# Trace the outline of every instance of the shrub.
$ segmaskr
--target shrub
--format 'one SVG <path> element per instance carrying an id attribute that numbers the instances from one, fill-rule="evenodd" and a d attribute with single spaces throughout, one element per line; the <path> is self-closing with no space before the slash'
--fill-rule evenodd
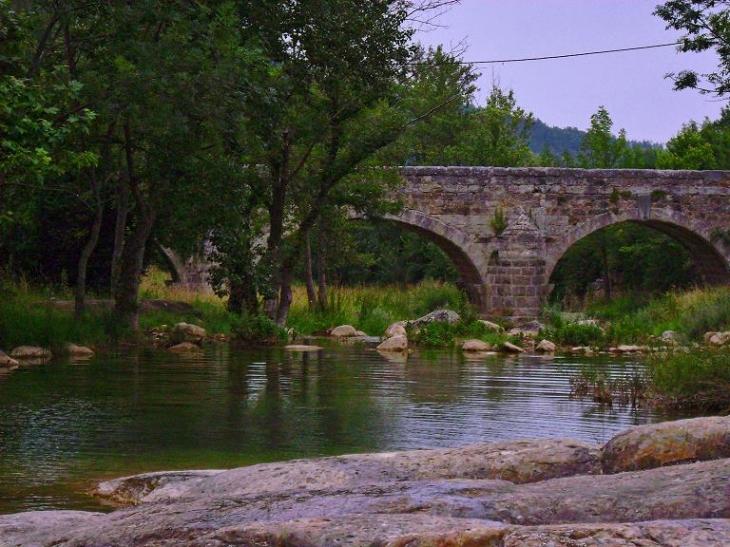
<path id="1" fill-rule="evenodd" d="M 233 326 L 232 341 L 243 343 L 249 345 L 270 345 L 288 341 L 288 336 L 286 330 L 281 327 L 265 315 L 254 315 L 252 316 L 244 315 L 237 320 Z"/>
<path id="2" fill-rule="evenodd" d="M 599 345 L 602 341 L 604 337 L 604 333 L 600 327 L 590 324 L 581 324 L 574 322 L 565 322 L 561 319 L 553 322 L 553 327 L 541 330 L 543 336 L 560 345 L 585 346 L 590 346 Z"/>
<path id="3" fill-rule="evenodd" d="M 664 402 L 670 406 L 698 409 L 708 411 L 730 412 L 730 349 L 698 349 L 691 352 L 679 351 L 652 355 L 648 361 L 648 369 L 653 389 L 657 395 L 664 398 Z"/>
<path id="4" fill-rule="evenodd" d="M 406 328 L 408 335 L 409 343 L 426 348 L 449 348 L 454 346 L 456 338 L 457 325 L 452 325 L 446 322 L 431 322 L 422 324 L 418 329 L 408 324 Z"/>

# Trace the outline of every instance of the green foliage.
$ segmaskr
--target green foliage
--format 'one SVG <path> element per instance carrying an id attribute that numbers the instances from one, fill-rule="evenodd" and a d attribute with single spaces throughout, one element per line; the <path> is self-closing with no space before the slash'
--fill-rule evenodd
<path id="1" fill-rule="evenodd" d="M 232 327 L 231 340 L 234 343 L 242 343 L 248 345 L 270 345 L 288 341 L 288 335 L 285 329 L 281 327 L 265 315 L 250 315 L 244 314 L 238 318 Z"/>
<path id="2" fill-rule="evenodd" d="M 713 287 L 715 288 L 696 289 L 684 292 L 672 291 L 651 299 L 626 296 L 608 301 L 595 303 L 587 309 L 587 313 L 606 322 L 606 340 L 616 342 L 627 342 L 646 341 L 646 337 L 650 335 L 658 336 L 664 331 L 669 329 L 674 330 L 688 341 L 701 341 L 705 332 L 730 330 L 730 290 L 726 287 Z"/>
<path id="3" fill-rule="evenodd" d="M 635 297 L 641 294 L 652 295 L 662 293 L 672 289 L 689 287 L 695 280 L 695 271 L 691 257 L 685 248 L 671 237 L 637 223 L 620 223 L 594 233 L 582 239 L 572 246 L 561 259 L 552 274 L 551 281 L 556 285 L 550 300 L 564 302 L 569 308 L 576 300 L 580 306 L 589 305 L 594 300 L 604 298 L 611 300 L 627 292 Z M 624 197 L 616 190 L 610 197 L 619 200 Z"/>
<path id="4" fill-rule="evenodd" d="M 0 301 L 0 348 L 9 351 L 20 345 L 32 345 L 48 348 L 55 353 L 61 353 L 67 342 L 94 346 L 105 345 L 108 341 L 108 334 L 105 329 L 108 315 L 103 312 L 86 315 L 79 320 L 75 320 L 69 310 L 57 307 L 53 300 L 47 300 L 44 295 L 24 290 L 12 291 L 6 290 Z"/>
<path id="5" fill-rule="evenodd" d="M 623 374 L 607 376 L 600 364 L 592 363 L 582 365 L 579 372 L 570 379 L 571 395 L 579 397 L 591 397 L 594 402 L 611 406 L 615 403 L 621 405 L 630 405 L 637 408 L 647 397 L 650 386 L 646 375 L 636 370 L 630 370 Z"/>
<path id="6" fill-rule="evenodd" d="M 496 208 L 494 214 L 490 220 L 490 226 L 494 231 L 495 235 L 500 235 L 507 227 L 507 222 L 505 214 L 503 209 L 501 206 Z"/>
<path id="7" fill-rule="evenodd" d="M 467 320 L 471 320 L 472 311 L 464 295 L 453 284 L 424 281 L 412 287 L 393 286 L 331 287 L 329 303 L 327 310 L 310 310 L 300 288 L 295 293 L 295 297 L 287 324 L 298 333 L 309 334 L 343 324 L 349 324 L 371 335 L 381 335 L 389 325 L 397 321 L 415 319 L 437 309 L 444 308 L 454 310 Z"/>
<path id="8" fill-rule="evenodd" d="M 667 27 L 686 33 L 681 39 L 678 49 L 683 52 L 698 52 L 715 50 L 718 57 L 717 71 L 706 74 L 700 74 L 693 70 L 685 70 L 667 75 L 674 81 L 675 89 L 696 89 L 702 93 L 707 93 L 722 97 L 730 93 L 730 10 L 726 1 L 708 0 L 671 0 L 657 6 L 654 13 L 666 21 Z"/>
<path id="9" fill-rule="evenodd" d="M 730 410 L 730 353 L 727 349 L 703 350 L 696 350 L 689 352 L 679 351 L 668 353 L 661 353 L 650 356 L 648 363 L 648 374 L 654 392 L 663 398 L 663 402 L 670 406 L 699 409 L 706 412 L 710 411 L 726 413 Z"/>
<path id="10" fill-rule="evenodd" d="M 428 241 L 418 234 L 406 231 L 396 226 L 382 222 L 375 223 L 349 222 L 327 237 L 327 243 L 337 241 L 337 246 L 326 249 L 328 278 L 338 285 L 354 286 L 362 284 L 394 284 L 401 283 L 407 285 L 417 284 L 428 279 L 451 282 L 458 281 L 458 275 L 452 262 L 435 244 Z"/>
<path id="11" fill-rule="evenodd" d="M 688 339 L 700 341 L 705 332 L 715 331 L 730 330 L 730 291 L 725 287 L 698 293 L 695 299 L 685 296 L 681 323 L 679 329 Z"/>
<path id="12" fill-rule="evenodd" d="M 540 335 L 559 345 L 582 346 L 597 346 L 601 345 L 604 339 L 604 332 L 599 326 L 590 324 L 581 324 L 577 322 L 568 322 L 560 321 L 556 322 L 553 318 L 552 326 L 542 330 Z"/>
<path id="13" fill-rule="evenodd" d="M 695 169 L 699 170 L 714 169 L 730 169 L 730 155 L 728 151 L 730 147 L 730 110 L 726 106 L 722 111 L 720 119 L 714 121 L 706 120 L 700 125 L 693 121 L 683 126 L 676 136 L 669 140 L 666 146 L 666 150 L 660 151 L 657 157 L 657 167 L 668 169 Z"/>
<path id="14" fill-rule="evenodd" d="M 620 130 L 617 138 L 611 132 L 613 124 L 609 114 L 602 105 L 596 113 L 591 116 L 591 124 L 582 142 L 578 156 L 578 163 L 580 167 L 589 168 L 613 168 L 625 166 L 627 154 L 629 150 L 624 129 Z"/>
<path id="15" fill-rule="evenodd" d="M 459 139 L 445 150 L 446 159 L 450 165 L 462 165 L 519 166 L 535 164 L 535 158 L 528 144 L 529 135 L 534 119 L 533 115 L 518 106 L 512 90 L 504 91 L 496 85 L 491 88 L 485 107 L 475 109 L 469 112 L 464 130 Z"/>
<path id="16" fill-rule="evenodd" d="M 457 326 L 444 322 L 428 322 L 416 328 L 409 325 L 407 327 L 408 339 L 411 344 L 425 348 L 452 348 L 455 343 Z"/>
<path id="17" fill-rule="evenodd" d="M 375 161 L 383 165 L 446 165 L 448 161 L 446 154 L 446 148 L 459 141 L 468 124 L 468 119 L 474 109 L 471 105 L 475 89 L 474 83 L 478 75 L 471 66 L 463 64 L 457 57 L 446 52 L 440 46 L 435 49 L 424 50 L 420 47 L 415 51 L 408 82 L 402 91 L 404 95 L 403 102 L 412 120 L 417 120 L 427 114 L 422 123 L 409 123 L 397 140 L 378 153 Z"/>

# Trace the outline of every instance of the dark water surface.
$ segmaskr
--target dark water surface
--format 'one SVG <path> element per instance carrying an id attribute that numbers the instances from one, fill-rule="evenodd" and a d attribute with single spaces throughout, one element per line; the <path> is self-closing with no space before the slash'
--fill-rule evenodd
<path id="1" fill-rule="evenodd" d="M 629 426 L 669 419 L 652 411 L 599 407 L 594 402 L 569 398 L 569 378 L 586 360 L 557 359 L 553 361 L 483 357 L 471 360 L 458 353 L 411 354 L 407 361 L 389 360 L 371 349 L 337 348 L 310 354 L 288 353 L 280 349 L 233 351 L 222 344 L 194 357 L 149 350 L 133 356 L 103 357 L 79 364 L 61 363 L 26 366 L 0 376 L 0 513 L 45 509 L 100 509 L 86 493 L 100 479 L 156 470 L 226 468 L 261 462 L 336 454 L 454 446 L 516 438 L 569 437 L 599 444 Z M 625 374 L 633 365 L 628 362 L 594 361 L 612 374 Z"/>

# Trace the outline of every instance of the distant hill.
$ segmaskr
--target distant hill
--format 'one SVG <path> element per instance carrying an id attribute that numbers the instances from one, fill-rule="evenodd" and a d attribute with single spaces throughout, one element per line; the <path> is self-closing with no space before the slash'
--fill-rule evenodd
<path id="1" fill-rule="evenodd" d="M 566 151 L 574 156 L 578 153 L 582 141 L 587 131 L 580 130 L 574 127 L 561 128 L 553 126 L 549 126 L 540 120 L 536 118 L 532 129 L 529 141 L 530 149 L 538 155 L 547 148 L 555 155 L 559 157 Z M 647 141 L 636 141 L 628 140 L 629 146 L 638 146 L 642 148 L 649 148 L 661 146 L 657 144 Z"/>
<path id="2" fill-rule="evenodd" d="M 562 128 L 549 126 L 540 120 L 536 119 L 531 131 L 529 142 L 530 149 L 534 152 L 538 154 L 547 148 L 553 152 L 556 156 L 560 156 L 566 151 L 573 155 L 577 154 L 586 132 L 573 127 Z"/>

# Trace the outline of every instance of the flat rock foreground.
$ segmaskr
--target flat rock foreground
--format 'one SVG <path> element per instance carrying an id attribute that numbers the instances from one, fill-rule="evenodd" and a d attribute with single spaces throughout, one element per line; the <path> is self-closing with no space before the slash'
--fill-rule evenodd
<path id="1" fill-rule="evenodd" d="M 30 547 L 161 546 L 220 547 L 325 547 L 348 546 L 397 547 L 454 547 L 723 546 L 730 546 L 730 417 L 707 417 L 632 428 L 600 447 L 570 440 L 513 441 L 456 448 L 334 457 L 257 465 L 225 471 L 187 471 L 145 474 L 100 484 L 95 494 L 125 508 L 106 514 L 70 511 L 30 512 L 0 517 L 0 545 Z"/>

